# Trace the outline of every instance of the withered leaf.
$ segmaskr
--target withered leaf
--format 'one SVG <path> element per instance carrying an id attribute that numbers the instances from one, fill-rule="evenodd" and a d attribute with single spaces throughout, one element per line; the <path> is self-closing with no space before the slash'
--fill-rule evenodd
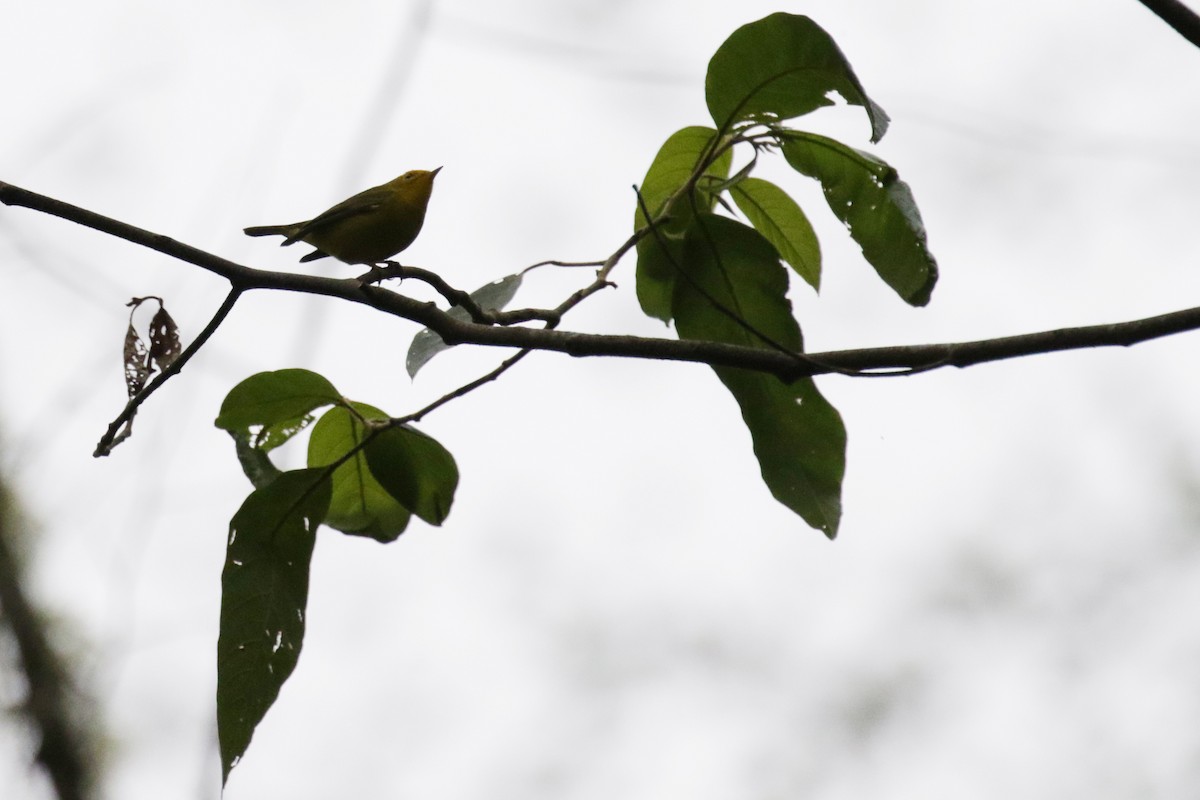
<path id="1" fill-rule="evenodd" d="M 151 320 L 149 332 L 150 344 L 149 357 L 160 371 L 165 371 L 175 360 L 179 356 L 181 349 L 178 327 L 175 322 L 160 301 L 160 307 Z"/>
<path id="2" fill-rule="evenodd" d="M 145 386 L 150 374 L 150 365 L 146 346 L 131 323 L 127 329 L 123 351 L 125 380 L 129 397 L 133 397 Z"/>

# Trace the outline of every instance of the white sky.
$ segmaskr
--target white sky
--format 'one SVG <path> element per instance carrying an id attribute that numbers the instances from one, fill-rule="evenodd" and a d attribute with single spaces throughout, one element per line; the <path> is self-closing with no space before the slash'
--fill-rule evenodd
<path id="1" fill-rule="evenodd" d="M 315 554 L 305 654 L 226 790 L 228 800 L 341 796 L 589 800 L 596 798 L 1133 798 L 1190 796 L 1200 784 L 1200 621 L 1195 336 L 1118 351 L 1065 354 L 893 380 L 821 379 L 848 424 L 850 443 L 842 536 L 832 545 L 772 500 L 761 482 L 734 403 L 704 367 L 534 356 L 503 380 L 430 417 L 424 428 L 452 449 L 463 475 L 455 509 L 443 530 L 416 526 L 390 547 L 323 532 Z M 604 258 L 628 235 L 636 183 L 667 134 L 705 119 L 702 83 L 707 58 L 733 29 L 777 9 L 809 14 L 831 32 L 893 124 L 878 151 L 911 183 L 944 275 L 928 309 L 907 309 L 873 276 L 810 187 L 784 169 L 763 170 L 808 201 L 827 262 L 821 298 L 797 283 L 792 293 L 810 350 L 956 340 L 1129 319 L 1194 305 L 1200 293 L 1195 230 L 1200 54 L 1133 0 L 1012 3 L 533 0 L 504 3 L 68 3 L 7 3 L 0 58 L 4 81 L 0 178 L 260 267 L 330 271 L 240 232 L 245 225 L 292 221 L 408 169 L 443 165 L 424 232 L 405 258 L 470 288 L 539 260 Z M 443 354 L 410 384 L 402 360 L 415 326 L 322 301 L 281 295 L 248 297 L 198 360 L 142 410 L 134 438 L 103 461 L 89 453 L 124 399 L 119 354 L 129 296 L 161 294 L 188 337 L 203 326 L 225 292 L 220 280 L 132 246 L 25 210 L 0 208 L 0 462 L 40 522 L 34 586 L 82 657 L 109 736 L 106 798 L 216 797 L 219 779 L 212 706 L 219 580 L 227 520 L 248 491 L 226 436 L 211 425 L 225 390 L 253 371 L 300 365 L 325 373 L 345 394 L 400 415 L 489 369 L 500 352 Z M 568 329 L 667 334 L 636 311 L 631 260 L 615 274 L 621 290 L 596 297 L 568 319 Z M 0 780 L 6 800 L 51 797 L 29 765 L 29 738 L 0 721 Z M 864 115 L 839 108 L 799 123 L 868 147 Z M 587 278 L 571 271 L 534 277 L 518 301 L 549 305 Z"/>

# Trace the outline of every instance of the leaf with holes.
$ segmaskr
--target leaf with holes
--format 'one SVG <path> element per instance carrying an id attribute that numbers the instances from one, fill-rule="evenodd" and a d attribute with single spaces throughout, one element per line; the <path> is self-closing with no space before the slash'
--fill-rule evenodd
<path id="1" fill-rule="evenodd" d="M 217 722 L 224 781 L 248 748 L 255 729 L 277 698 L 281 687 L 295 668 L 303 644 L 310 563 L 316 532 L 329 501 L 329 483 L 322 470 L 307 469 L 282 473 L 267 485 L 251 493 L 231 521 L 226 559 L 223 572 L 219 638 L 217 648 Z"/>
<path id="2" fill-rule="evenodd" d="M 284 369 L 275 371 L 257 373 L 239 383 L 226 395 L 214 425 L 235 434 L 240 432 L 250 436 L 254 447 L 268 451 L 282 444 L 307 426 L 312 420 L 311 412 L 321 407 L 344 402 L 334 386 L 323 376 L 305 369 Z"/>
<path id="3" fill-rule="evenodd" d="M 861 248 L 864 256 L 884 281 L 905 301 L 916 306 L 927 304 L 938 277 L 937 264 L 927 245 L 925 229 L 910 189 L 886 162 L 829 138 L 809 133 L 791 131 L 781 134 L 783 156 L 796 171 L 820 181 L 828 205 Z"/>
<path id="4" fill-rule="evenodd" d="M 150 342 L 149 355 L 160 371 L 164 371 L 177 359 L 181 352 L 181 346 L 178 327 L 162 303 L 151 320 L 149 331 L 149 338 Z"/>
<path id="5" fill-rule="evenodd" d="M 706 78 L 706 99 L 712 118 L 722 132 L 728 132 L 740 121 L 779 121 L 801 116 L 834 103 L 829 95 L 837 94 L 848 103 L 865 108 L 872 127 L 871 142 L 878 142 L 887 131 L 888 115 L 868 97 L 853 70 L 832 37 L 808 17 L 779 12 L 741 27 L 722 44 L 710 61 Z"/>

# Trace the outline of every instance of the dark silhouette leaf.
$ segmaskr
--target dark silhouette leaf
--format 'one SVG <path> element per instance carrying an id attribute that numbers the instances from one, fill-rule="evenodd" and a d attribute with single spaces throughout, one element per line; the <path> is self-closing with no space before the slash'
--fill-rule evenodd
<path id="1" fill-rule="evenodd" d="M 674 298 L 675 321 L 680 337 L 802 352 L 801 334 L 786 296 L 787 276 L 772 245 L 753 229 L 732 219 L 704 214 L 687 233 L 684 250 L 689 280 L 677 280 Z M 824 399 L 811 379 L 801 379 L 789 384 L 771 375 L 725 367 L 715 367 L 716 374 L 735 397 L 750 432 L 763 479 L 775 498 L 832 539 L 836 535 L 841 515 L 841 484 L 844 472 L 846 435 L 839 413 Z"/>
<path id="2" fill-rule="evenodd" d="M 316 532 L 329 501 L 329 483 L 321 470 L 283 472 L 263 488 L 254 490 L 231 520 L 222 587 L 220 630 L 217 651 L 217 721 L 224 781 L 246 750 L 256 729 L 295 667 L 303 643 L 310 563 Z"/>

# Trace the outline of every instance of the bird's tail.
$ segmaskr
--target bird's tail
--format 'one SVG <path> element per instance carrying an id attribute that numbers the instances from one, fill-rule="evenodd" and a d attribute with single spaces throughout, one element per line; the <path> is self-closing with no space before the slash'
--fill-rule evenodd
<path id="1" fill-rule="evenodd" d="M 264 226 L 248 227 L 243 230 L 245 234 L 252 237 L 256 237 L 274 235 L 281 235 L 288 239 L 295 230 L 296 225 L 276 225 L 272 226 Z M 283 244 L 292 244 L 290 240 Z"/>

